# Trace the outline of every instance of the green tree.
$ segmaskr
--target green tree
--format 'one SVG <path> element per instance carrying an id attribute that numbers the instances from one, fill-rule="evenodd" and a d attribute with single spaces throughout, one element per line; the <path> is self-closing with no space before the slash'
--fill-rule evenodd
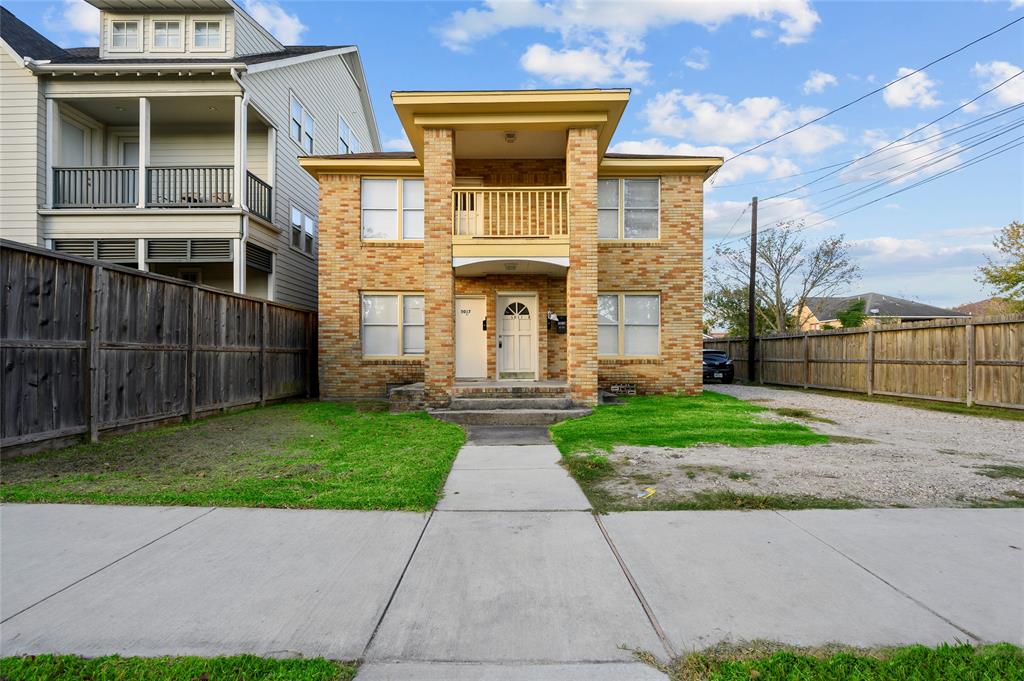
<path id="1" fill-rule="evenodd" d="M 843 328 L 853 328 L 862 326 L 867 316 L 866 311 L 866 301 L 862 299 L 858 299 L 853 301 L 843 310 L 837 313 L 837 317 Z"/>
<path id="2" fill-rule="evenodd" d="M 707 291 L 705 295 L 704 309 L 708 327 L 724 328 L 728 336 L 747 336 L 747 316 L 748 298 L 746 286 L 737 288 L 717 288 Z M 762 303 L 758 302 L 755 317 L 755 330 L 758 335 L 770 334 L 771 328 L 768 320 L 771 319 L 771 311 Z"/>
<path id="3" fill-rule="evenodd" d="M 979 272 L 976 279 L 980 282 L 995 288 L 1001 295 L 1009 300 L 1013 307 L 1019 311 L 1024 311 L 1024 224 L 1015 220 L 1001 230 L 992 242 L 1000 255 L 995 259 L 986 256 L 987 263 L 979 267 Z"/>

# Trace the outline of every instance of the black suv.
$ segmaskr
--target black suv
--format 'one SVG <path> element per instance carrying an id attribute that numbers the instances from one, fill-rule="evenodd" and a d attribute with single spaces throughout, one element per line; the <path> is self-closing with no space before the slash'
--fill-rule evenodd
<path id="1" fill-rule="evenodd" d="M 712 380 L 717 380 L 723 383 L 732 383 L 734 379 L 734 366 L 732 361 L 725 352 L 716 350 L 703 350 L 703 378 L 705 382 Z"/>

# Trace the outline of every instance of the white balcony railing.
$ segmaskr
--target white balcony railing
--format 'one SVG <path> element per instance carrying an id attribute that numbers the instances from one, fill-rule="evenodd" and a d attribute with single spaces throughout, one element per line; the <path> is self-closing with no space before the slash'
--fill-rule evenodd
<path id="1" fill-rule="evenodd" d="M 569 236 L 568 187 L 473 187 L 453 189 L 452 215 L 453 235 L 457 237 L 480 238 L 548 238 Z"/>

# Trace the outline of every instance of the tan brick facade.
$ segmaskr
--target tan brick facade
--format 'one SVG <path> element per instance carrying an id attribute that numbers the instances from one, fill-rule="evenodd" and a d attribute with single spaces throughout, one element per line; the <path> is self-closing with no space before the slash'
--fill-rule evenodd
<path id="1" fill-rule="evenodd" d="M 428 406 L 445 407 L 450 400 L 455 365 L 454 342 L 454 281 L 452 263 L 451 191 L 454 184 L 454 132 L 448 129 L 426 129 L 424 133 L 424 229 L 425 343 L 424 366 L 425 400 Z"/>
<path id="2" fill-rule="evenodd" d="M 567 350 L 567 378 L 573 400 L 581 404 L 595 404 L 598 396 L 597 329 L 598 250 L 597 245 L 597 182 L 598 164 L 597 131 L 591 128 L 569 129 L 566 153 L 566 163 L 569 192 L 570 235 L 569 268 L 567 279 L 568 335 Z"/>

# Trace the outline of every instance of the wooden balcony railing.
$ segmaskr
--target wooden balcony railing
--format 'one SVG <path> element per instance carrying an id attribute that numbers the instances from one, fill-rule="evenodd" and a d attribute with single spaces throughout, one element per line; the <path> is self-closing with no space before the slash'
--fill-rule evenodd
<path id="1" fill-rule="evenodd" d="M 452 211 L 453 235 L 457 237 L 504 238 L 548 238 L 569 236 L 568 187 L 473 187 L 454 189 Z"/>
<path id="2" fill-rule="evenodd" d="M 151 167 L 147 169 L 147 205 L 158 207 L 216 207 L 231 206 L 233 202 L 233 180 L 234 170 L 232 166 L 189 166 L 187 167 Z"/>
<path id="3" fill-rule="evenodd" d="M 246 182 L 246 192 L 248 209 L 253 213 L 266 220 L 271 221 L 273 217 L 272 208 L 272 195 L 271 186 L 252 173 L 247 171 Z"/>
<path id="4" fill-rule="evenodd" d="M 138 169 L 134 167 L 96 166 L 92 167 L 61 167 L 53 169 L 53 206 L 59 208 L 99 208 L 136 206 L 138 199 Z"/>

